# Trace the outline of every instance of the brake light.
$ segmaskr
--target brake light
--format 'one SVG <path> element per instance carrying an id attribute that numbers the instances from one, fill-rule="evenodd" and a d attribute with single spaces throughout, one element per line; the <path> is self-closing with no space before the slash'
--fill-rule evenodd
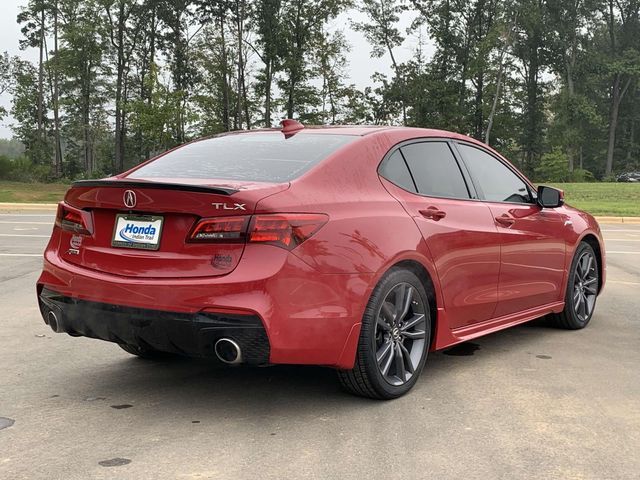
<path id="1" fill-rule="evenodd" d="M 80 210 L 70 206 L 63 202 L 59 202 L 58 207 L 55 224 L 64 230 L 84 235 L 91 235 L 93 230 L 93 224 L 90 212 Z"/>
<path id="2" fill-rule="evenodd" d="M 289 214 L 269 214 L 252 216 L 234 216 L 203 219 L 198 222 L 188 237 L 188 242 L 225 243 L 259 243 L 275 245 L 290 250 L 299 245 L 318 231 L 328 220 L 328 216 L 324 214 L 304 214 L 293 213 Z"/>
<path id="3" fill-rule="evenodd" d="M 189 241 L 196 242 L 208 242 L 235 243 L 244 242 L 246 238 L 247 227 L 250 217 L 246 216 L 234 216 L 232 217 L 223 217 L 207 219 L 203 219 L 197 223 L 189 237 Z"/>
<path id="4" fill-rule="evenodd" d="M 248 241 L 251 243 L 261 243 L 275 245 L 286 249 L 291 250 L 309 238 L 319 230 L 328 220 L 328 216 L 324 214 L 271 214 L 267 215 L 257 215 L 253 217 L 249 230 L 249 236 Z"/>

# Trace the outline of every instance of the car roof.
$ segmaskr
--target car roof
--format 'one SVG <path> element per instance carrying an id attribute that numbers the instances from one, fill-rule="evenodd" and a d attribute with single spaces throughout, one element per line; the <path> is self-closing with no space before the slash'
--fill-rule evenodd
<path id="1" fill-rule="evenodd" d="M 465 135 L 449 131 L 436 129 L 399 126 L 377 125 L 305 125 L 303 129 L 293 133 L 294 135 L 307 133 L 322 134 L 334 134 L 360 136 L 364 136 L 376 133 L 385 132 L 403 133 L 410 137 L 434 137 L 457 138 L 463 140 L 467 140 L 476 141 Z M 266 133 L 281 132 L 281 128 L 260 128 L 262 129 L 243 130 L 227 132 L 218 135 L 224 135 Z"/>

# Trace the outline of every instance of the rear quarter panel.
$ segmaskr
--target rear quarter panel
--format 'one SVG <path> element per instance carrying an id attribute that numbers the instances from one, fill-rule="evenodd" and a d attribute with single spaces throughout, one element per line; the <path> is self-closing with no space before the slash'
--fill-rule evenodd
<path id="1" fill-rule="evenodd" d="M 382 184 L 377 172 L 377 167 L 384 156 L 393 145 L 416 135 L 400 131 L 384 132 L 366 135 L 344 147 L 297 180 L 292 181 L 288 190 L 258 202 L 256 212 L 317 212 L 329 215 L 329 221 L 312 237 L 291 252 L 318 272 L 324 274 L 368 274 L 371 284 L 359 310 L 363 312 L 371 292 L 383 274 L 397 262 L 411 260 L 421 263 L 430 275 L 436 289 L 436 301 L 441 304 L 437 276 L 427 247 L 416 224 L 396 199 L 389 194 Z"/>

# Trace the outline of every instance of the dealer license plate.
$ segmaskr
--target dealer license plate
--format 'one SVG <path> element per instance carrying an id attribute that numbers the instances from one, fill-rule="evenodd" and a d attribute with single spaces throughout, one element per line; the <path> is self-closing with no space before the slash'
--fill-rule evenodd
<path id="1" fill-rule="evenodd" d="M 157 250 L 159 246 L 163 222 L 163 217 L 159 216 L 144 216 L 124 214 L 117 214 L 116 219 L 112 242 L 113 247 L 133 248 L 151 250 Z"/>

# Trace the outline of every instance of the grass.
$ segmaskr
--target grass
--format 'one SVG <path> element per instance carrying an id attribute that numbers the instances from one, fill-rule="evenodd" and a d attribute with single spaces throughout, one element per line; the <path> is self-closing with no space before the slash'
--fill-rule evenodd
<path id="1" fill-rule="evenodd" d="M 0 181 L 0 202 L 23 203 L 56 203 L 63 199 L 65 193 L 69 186 L 68 184 L 54 183 L 25 183 L 4 181 Z"/>
<path id="2" fill-rule="evenodd" d="M 640 216 L 640 183 L 560 183 L 552 185 L 564 190 L 566 203 L 597 216 Z"/>
<path id="3" fill-rule="evenodd" d="M 640 183 L 562 183 L 553 185 L 565 191 L 565 198 L 568 204 L 580 209 L 587 211 L 594 215 L 607 216 L 640 216 Z M 0 202 L 35 203 L 55 203 L 61 200 L 69 186 L 68 184 L 55 183 L 47 184 L 34 184 L 4 181 L 0 181 Z"/>

